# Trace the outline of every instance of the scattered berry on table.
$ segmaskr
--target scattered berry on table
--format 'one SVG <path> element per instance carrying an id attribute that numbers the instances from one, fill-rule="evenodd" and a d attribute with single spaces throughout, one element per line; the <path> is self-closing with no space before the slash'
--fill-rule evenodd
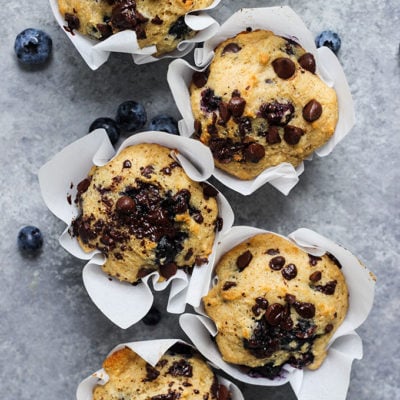
<path id="1" fill-rule="evenodd" d="M 43 239 L 41 231 L 37 227 L 33 226 L 25 226 L 19 231 L 18 236 L 18 246 L 21 251 L 32 254 L 38 252 L 42 247 L 43 243 Z"/>
<path id="2" fill-rule="evenodd" d="M 128 132 L 132 132 L 136 131 L 140 129 L 145 125 L 147 121 L 147 117 L 146 112 L 143 106 L 135 101 L 125 101 L 119 105 L 117 112 L 116 119 L 117 124 L 119 125 L 121 129 Z"/>
<path id="3" fill-rule="evenodd" d="M 152 306 L 148 313 L 146 315 L 142 320 L 144 324 L 149 325 L 155 325 L 159 323 L 161 319 L 161 312 L 154 306 Z"/>
<path id="4" fill-rule="evenodd" d="M 155 116 L 151 121 L 149 125 L 149 130 L 160 131 L 161 131 L 173 134 L 178 135 L 178 125 L 176 120 L 172 117 L 168 115 L 166 115 L 160 114 L 162 115 Z"/>
<path id="5" fill-rule="evenodd" d="M 335 53 L 339 51 L 341 44 L 341 40 L 338 34 L 332 31 L 328 30 L 322 32 L 316 37 L 315 41 L 316 45 L 319 49 L 319 47 L 325 46 L 329 48 Z"/>
<path id="6" fill-rule="evenodd" d="M 101 128 L 105 129 L 112 144 L 116 143 L 120 137 L 120 129 L 118 125 L 115 120 L 112 119 L 107 117 L 101 117 L 93 121 L 89 128 L 89 132 L 91 132 L 96 129 Z"/>
<path id="7" fill-rule="evenodd" d="M 19 61 L 24 64 L 42 64 L 46 62 L 51 54 L 52 46 L 52 41 L 49 35 L 43 31 L 32 28 L 28 28 L 18 34 L 15 40 L 14 49 Z"/>

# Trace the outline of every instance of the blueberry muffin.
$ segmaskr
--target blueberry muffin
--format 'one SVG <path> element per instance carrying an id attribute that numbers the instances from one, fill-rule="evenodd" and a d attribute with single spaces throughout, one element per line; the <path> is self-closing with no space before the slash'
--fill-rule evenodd
<path id="1" fill-rule="evenodd" d="M 85 251 L 100 250 L 106 257 L 106 261 L 102 268 L 106 273 L 123 281 L 134 283 L 148 274 L 156 270 L 166 279 L 174 275 L 179 267 L 188 271 L 195 265 L 203 265 L 212 250 L 216 230 L 222 228 L 222 220 L 218 217 L 217 190 L 205 183 L 194 182 L 188 177 L 183 169 L 171 156 L 171 149 L 155 144 L 138 144 L 124 149 L 112 160 L 104 166 L 92 168 L 87 178 L 77 184 L 77 193 L 75 201 L 81 214 L 72 222 L 71 231 Z"/>
<path id="2" fill-rule="evenodd" d="M 215 323 L 218 329 L 216 342 L 224 360 L 230 363 L 246 366 L 250 375 L 272 378 L 280 375 L 284 363 L 299 368 L 317 369 L 322 363 L 327 354 L 327 346 L 332 336 L 344 319 L 348 308 L 348 291 L 340 265 L 336 258 L 327 253 L 321 257 L 316 257 L 306 253 L 288 240 L 273 234 L 268 233 L 257 235 L 241 243 L 226 253 L 219 262 L 215 271 L 218 282 L 203 299 L 205 310 L 208 315 Z"/>
<path id="3" fill-rule="evenodd" d="M 111 354 L 103 363 L 103 368 L 110 378 L 105 385 L 97 385 L 93 392 L 93 400 L 175 400 L 179 399 L 202 400 L 230 400 L 231 396 L 227 388 L 219 384 L 215 375 L 206 362 L 195 352 L 189 347 L 178 343 L 171 348 L 158 362 L 154 367 L 149 364 L 130 349 L 126 347 Z"/>
<path id="4" fill-rule="evenodd" d="M 113 34 L 125 30 L 132 30 L 136 32 L 140 48 L 155 45 L 157 49 L 156 56 L 173 51 L 181 41 L 193 37 L 195 33 L 185 24 L 184 17 L 186 13 L 209 6 L 214 0 L 173 0 L 167 1 L 147 0 L 58 0 L 59 9 L 67 24 L 66 28 L 71 34 L 75 30 L 94 39 L 104 40 Z"/>
<path id="5" fill-rule="evenodd" d="M 338 117 L 338 104 L 335 90 L 327 86 L 316 74 L 316 64 L 313 55 L 307 52 L 297 43 L 264 30 L 255 30 L 241 33 L 221 43 L 215 50 L 214 59 L 204 72 L 194 72 L 190 88 L 192 109 L 195 120 L 194 135 L 211 149 L 217 167 L 242 180 L 253 179 L 267 168 L 286 162 L 296 166 L 316 149 L 323 145 L 334 133 Z"/>

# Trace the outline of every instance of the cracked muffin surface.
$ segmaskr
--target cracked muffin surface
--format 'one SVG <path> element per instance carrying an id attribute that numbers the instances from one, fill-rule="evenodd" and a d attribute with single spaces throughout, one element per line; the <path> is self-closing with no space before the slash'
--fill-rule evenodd
<path id="1" fill-rule="evenodd" d="M 299 368 L 317 369 L 326 357 L 328 344 L 331 338 L 344 319 L 348 308 L 348 289 L 338 261 L 332 255 L 327 253 L 320 257 L 310 255 L 286 239 L 274 234 L 267 233 L 257 235 L 246 240 L 227 252 L 218 263 L 215 270 L 218 282 L 202 300 L 206 313 L 214 322 L 218 330 L 216 342 L 224 361 L 248 367 L 249 375 L 273 378 L 280 375 L 284 363 Z"/>
<path id="2" fill-rule="evenodd" d="M 121 280 L 134 283 L 154 271 L 158 271 L 163 278 L 168 279 L 180 269 L 188 271 L 195 265 L 204 264 L 212 250 L 216 231 L 221 227 L 222 221 L 218 216 L 218 207 L 216 198 L 218 191 L 208 184 L 192 181 L 172 156 L 172 149 L 156 144 L 138 144 L 124 149 L 106 165 L 92 168 L 88 176 L 77 185 L 76 203 L 81 214 L 72 222 L 71 231 L 85 251 L 100 250 L 106 257 L 106 262 L 102 267 L 104 272 Z"/>
<path id="3" fill-rule="evenodd" d="M 338 118 L 338 105 L 336 92 L 316 75 L 316 62 L 313 55 L 307 52 L 297 43 L 264 30 L 254 30 L 240 33 L 217 46 L 213 60 L 206 70 L 194 73 L 190 87 L 191 107 L 195 121 L 193 134 L 211 149 L 218 168 L 240 179 L 247 180 L 254 178 L 267 168 L 286 162 L 296 167 L 315 150 L 327 142 L 335 130 Z"/>
<path id="4" fill-rule="evenodd" d="M 196 33 L 188 27 L 184 20 L 185 13 L 204 8 L 212 4 L 213 0 L 172 0 L 166 1 L 148 0 L 58 0 L 59 9 L 66 22 L 66 30 L 72 33 L 75 30 L 94 39 L 103 40 L 118 32 L 125 30 L 135 30 L 140 48 L 154 45 L 157 47 L 156 56 L 173 51 L 181 41 L 193 37 Z"/>
<path id="5" fill-rule="evenodd" d="M 227 388 L 219 383 L 212 370 L 200 355 L 188 346 L 177 343 L 163 356 L 154 367 L 130 349 L 126 347 L 111 354 L 103 363 L 103 367 L 110 378 L 105 385 L 97 385 L 93 392 L 93 400 L 118 400 L 122 398 L 126 400 L 172 400 L 185 399 L 202 400 L 206 399 L 213 400 L 230 400 L 231 396 Z"/>

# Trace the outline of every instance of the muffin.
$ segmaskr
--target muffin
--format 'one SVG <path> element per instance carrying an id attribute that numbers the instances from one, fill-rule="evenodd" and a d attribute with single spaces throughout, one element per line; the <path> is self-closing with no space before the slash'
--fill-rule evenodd
<path id="1" fill-rule="evenodd" d="M 185 14 L 191 11 L 209 6 L 214 0 L 174 0 L 163 2 L 152 0 L 58 0 L 59 9 L 67 24 L 66 28 L 71 34 L 75 30 L 94 39 L 103 40 L 115 33 L 125 30 L 132 30 L 136 32 L 138 43 L 141 48 L 155 45 L 157 49 L 156 56 L 173 51 L 181 41 L 193 37 L 195 33 L 186 24 L 184 20 Z"/>
<path id="2" fill-rule="evenodd" d="M 296 368 L 306 367 L 313 370 L 321 365 L 327 354 L 327 347 L 331 338 L 346 316 L 348 305 L 348 289 L 338 261 L 335 257 L 327 253 L 320 257 L 310 255 L 286 239 L 270 233 L 256 235 L 241 243 L 226 253 L 219 262 L 215 270 L 218 281 L 203 299 L 206 314 L 214 321 L 218 330 L 216 341 L 222 357 L 227 362 L 245 367 L 250 376 L 262 376 L 272 379 L 280 375 L 284 365 L 288 364 Z"/>
<path id="3" fill-rule="evenodd" d="M 249 180 L 256 177 L 267 168 L 286 162 L 296 167 L 315 150 L 327 142 L 335 130 L 338 118 L 338 105 L 336 92 L 316 75 L 316 64 L 313 54 L 306 52 L 296 41 L 275 35 L 271 31 L 261 30 L 249 30 L 226 40 L 216 47 L 214 59 L 204 72 L 194 72 L 190 87 L 191 107 L 195 121 L 193 134 L 211 149 L 218 168 L 242 180 Z"/>
<path id="4" fill-rule="evenodd" d="M 171 348 L 158 362 L 154 367 L 149 364 L 133 351 L 126 347 L 111 354 L 103 363 L 103 368 L 110 378 L 105 385 L 97 385 L 93 391 L 93 400 L 115 400 L 119 399 L 132 400 L 173 400 L 178 399 L 205 400 L 229 400 L 231 397 L 227 387 L 219 385 L 216 377 L 206 362 L 195 352 L 189 347 L 178 343 Z"/>
<path id="5" fill-rule="evenodd" d="M 168 279 L 176 273 L 179 268 L 189 271 L 195 265 L 204 264 L 212 250 L 216 230 L 222 227 L 222 220 L 218 217 L 217 190 L 205 183 L 194 182 L 188 177 L 183 169 L 171 156 L 171 149 L 157 144 L 144 143 L 124 148 L 114 159 L 103 166 L 94 166 L 87 177 L 77 185 L 76 203 L 81 214 L 71 224 L 71 234 L 77 238 L 80 245 L 87 252 L 97 249 L 107 257 L 103 267 L 104 272 L 121 280 L 134 283 L 154 271 L 158 271 L 162 278 Z"/>

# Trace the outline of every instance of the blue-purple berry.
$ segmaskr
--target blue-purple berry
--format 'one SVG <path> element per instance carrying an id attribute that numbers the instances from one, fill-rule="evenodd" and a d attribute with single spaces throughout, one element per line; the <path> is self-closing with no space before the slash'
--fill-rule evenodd
<path id="1" fill-rule="evenodd" d="M 316 37 L 315 41 L 317 48 L 319 48 L 323 46 L 330 48 L 334 53 L 338 52 L 341 46 L 341 40 L 338 34 L 332 31 L 328 30 L 322 32 Z"/>
<path id="2" fill-rule="evenodd" d="M 142 104 L 135 101 L 125 101 L 119 105 L 116 117 L 116 121 L 120 128 L 124 131 L 130 132 L 134 132 L 142 128 L 146 124 L 147 120 L 147 115 L 145 109 Z"/>
<path id="3" fill-rule="evenodd" d="M 45 63 L 49 59 L 52 48 L 52 41 L 49 35 L 43 31 L 32 28 L 28 28 L 18 34 L 15 40 L 14 47 L 15 52 L 19 61 L 24 64 L 28 64 L 32 65 Z"/>
<path id="4" fill-rule="evenodd" d="M 176 120 L 172 117 L 168 115 L 160 114 L 162 115 L 155 116 L 151 121 L 149 125 L 149 130 L 159 131 L 166 132 L 172 134 L 178 135 L 178 125 Z"/>
<path id="5" fill-rule="evenodd" d="M 25 226 L 19 231 L 18 236 L 18 246 L 21 251 L 26 253 L 33 254 L 37 252 L 42 248 L 43 244 L 43 237 L 41 232 L 38 227 L 32 226 Z"/>
<path id="6" fill-rule="evenodd" d="M 92 132 L 93 130 L 101 128 L 105 129 L 110 140 L 113 145 L 119 140 L 120 136 L 120 129 L 116 121 L 111 118 L 105 117 L 100 117 L 93 121 L 89 128 L 89 132 Z"/>

